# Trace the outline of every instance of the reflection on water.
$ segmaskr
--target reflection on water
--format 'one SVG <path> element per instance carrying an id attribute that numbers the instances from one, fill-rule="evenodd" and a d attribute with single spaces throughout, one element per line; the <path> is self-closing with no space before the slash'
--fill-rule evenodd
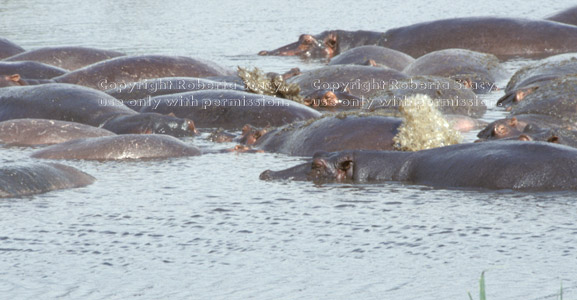
<path id="1" fill-rule="evenodd" d="M 273 154 L 209 154 L 197 157 L 141 162 L 66 162 L 95 176 L 99 180 L 91 186 L 25 198 L 0 200 L 0 295 L 9 299 L 134 299 L 466 299 L 466 291 L 477 292 L 479 274 L 485 269 L 489 299 L 552 299 L 562 280 L 566 299 L 577 296 L 575 272 L 577 235 L 575 194 L 571 192 L 555 193 L 525 193 L 437 189 L 396 183 L 373 185 L 315 185 L 311 183 L 258 181 L 258 174 L 266 169 L 280 169 L 300 163 L 302 158 Z M 158 53 L 186 55 L 213 60 L 230 68 L 258 66 L 266 71 L 285 71 L 296 66 L 306 70 L 321 65 L 317 62 L 304 62 L 296 58 L 256 57 L 258 50 L 271 49 L 295 40 L 301 32 L 317 33 L 327 29 L 380 30 L 421 21 L 474 14 L 540 17 L 573 4 L 565 0 L 544 6 L 523 1 L 470 3 L 462 6 L 448 0 L 431 4 L 415 1 L 391 1 L 377 5 L 369 1 L 303 3 L 288 9 L 269 2 L 265 5 L 255 2 L 105 1 L 98 3 L 23 1 L 1 1 L 0 35 L 28 48 L 58 45 L 82 45 L 124 51 L 131 54 Z M 28 161 L 31 148 L 1 148 L 1 163 Z M 511 74 L 529 61 L 519 60 L 505 65 Z M 491 108 L 484 119 L 488 121 L 501 117 L 504 112 Z M 205 148 L 215 147 L 198 137 L 186 141 Z M 495 92 L 483 100 L 495 101 L 503 92 Z M 474 132 L 466 140 L 474 140 Z"/>

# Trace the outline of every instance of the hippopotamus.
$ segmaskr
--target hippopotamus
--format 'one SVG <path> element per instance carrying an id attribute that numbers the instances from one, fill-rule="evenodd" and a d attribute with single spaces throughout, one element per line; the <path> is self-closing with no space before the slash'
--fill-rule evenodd
<path id="1" fill-rule="evenodd" d="M 108 94 L 121 101 L 127 106 L 136 110 L 140 110 L 148 98 L 156 96 L 201 90 L 219 90 L 223 89 L 238 90 L 245 90 L 244 85 L 240 86 L 234 83 L 220 82 L 200 78 L 184 77 L 166 77 L 168 78 L 145 79 L 145 80 L 133 83 L 117 88 L 110 89 L 105 91 Z"/>
<path id="2" fill-rule="evenodd" d="M 143 107 L 140 112 L 144 113 L 155 112 L 165 114 L 172 113 L 178 117 L 194 120 L 196 126 L 200 128 L 220 128 L 232 130 L 241 128 L 246 124 L 251 124 L 258 127 L 273 126 L 280 126 L 297 121 L 320 117 L 321 113 L 306 106 L 290 100 L 270 96 L 260 95 L 240 91 L 228 90 L 201 90 L 203 91 L 188 92 L 169 95 L 157 96 L 150 99 L 149 105 Z"/>
<path id="3" fill-rule="evenodd" d="M 118 135 L 99 137 L 77 139 L 43 148 L 32 153 L 31 157 L 35 158 L 50 159 L 81 160 L 97 160 L 101 161 L 110 160 L 139 159 L 154 159 L 200 155 L 201 151 L 196 147 L 189 145 L 174 137 L 161 134 L 149 134 L 145 135 L 137 134 L 129 134 L 125 135 Z"/>
<path id="4" fill-rule="evenodd" d="M 512 57 L 539 57 L 577 51 L 577 27 L 547 20 L 535 20 L 516 18 L 490 17 L 467 17 L 438 20 L 391 29 L 385 32 L 332 30 L 323 32 L 314 36 L 307 34 L 301 35 L 298 41 L 271 51 L 260 51 L 259 55 L 299 56 L 310 58 L 330 58 L 347 50 L 364 45 L 377 45 L 400 51 L 416 58 L 434 51 L 452 48 L 458 48 L 493 54 L 500 59 L 508 59 Z"/>
<path id="5" fill-rule="evenodd" d="M 110 131 L 104 129 L 74 122 L 70 122 L 54 120 L 40 119 L 15 119 L 6 121 L 0 122 L 0 143 L 8 145 L 21 146 L 47 145 L 60 143 L 79 138 L 97 137 L 104 136 L 115 135 Z"/>
<path id="6" fill-rule="evenodd" d="M 398 133 L 397 129 L 402 123 L 402 119 L 375 115 L 347 114 L 339 114 L 335 116 L 327 116 L 309 121 L 296 122 L 280 127 L 268 130 L 264 133 L 258 130 L 245 130 L 244 141 L 248 144 L 267 152 L 274 152 L 298 156 L 304 156 L 311 155 L 318 151 L 337 151 L 353 149 L 382 150 L 393 150 L 393 137 Z"/>
<path id="7" fill-rule="evenodd" d="M 577 148 L 577 131 L 573 130 L 569 130 L 564 128 L 542 128 L 537 126 L 533 124 L 528 124 L 523 130 L 522 132 L 518 132 L 509 136 L 505 138 L 498 139 L 495 141 L 508 141 L 512 140 L 527 141 L 540 141 L 565 145 L 575 148 Z M 480 139 L 474 142 L 483 142 L 487 141 L 487 139 Z"/>
<path id="8" fill-rule="evenodd" d="M 553 117 L 565 123 L 569 122 L 573 124 L 577 123 L 577 77 L 569 76 L 551 80 L 544 84 L 527 96 L 510 109 L 511 115 L 532 114 L 544 115 Z"/>
<path id="9" fill-rule="evenodd" d="M 577 25 L 577 6 L 574 6 L 567 9 L 550 16 L 545 19 L 548 20 L 572 25 Z"/>
<path id="10" fill-rule="evenodd" d="M 426 75 L 430 75 L 446 77 L 453 79 L 469 87 L 476 93 L 487 93 L 497 89 L 495 85 L 496 81 L 504 78 L 505 74 L 505 69 L 501 66 L 497 57 L 491 54 L 482 53 L 463 49 L 445 49 L 429 53 L 420 57 L 406 67 L 403 72 L 409 76 Z"/>
<path id="11" fill-rule="evenodd" d="M 336 111 L 349 110 L 356 110 L 363 107 L 365 99 L 353 95 L 341 88 L 340 90 L 322 89 L 314 90 L 303 98 L 303 104 L 318 110 Z"/>
<path id="12" fill-rule="evenodd" d="M 521 101 L 528 95 L 532 93 L 542 85 L 546 84 L 551 80 L 567 76 L 573 76 L 577 75 L 577 55 L 573 53 L 569 54 L 563 54 L 550 57 L 533 64 L 528 65 L 518 70 L 510 79 L 505 89 L 505 95 L 498 100 L 497 106 L 509 107 Z"/>
<path id="13" fill-rule="evenodd" d="M 151 113 L 143 114 L 134 111 L 127 107 L 119 101 L 103 92 L 82 86 L 67 84 L 46 84 L 33 86 L 9 87 L 0 89 L 0 121 L 25 118 L 36 118 L 76 122 L 106 129 L 118 134 L 137 133 L 159 133 L 177 136 L 190 136 L 195 134 L 194 124 L 191 120 Z"/>
<path id="14" fill-rule="evenodd" d="M 67 73 L 69 71 L 57 67 L 37 62 L 27 61 L 8 62 L 0 61 L 0 75 L 14 75 L 16 74 L 23 78 L 36 79 L 50 79 Z"/>
<path id="15" fill-rule="evenodd" d="M 101 90 L 106 90 L 147 79 L 166 77 L 205 77 L 212 76 L 231 75 L 232 72 L 211 62 L 180 56 L 150 55 L 143 55 L 141 56 L 121 56 L 93 64 L 73 71 L 58 77 L 54 78 L 55 82 L 76 84 Z"/>
<path id="16" fill-rule="evenodd" d="M 26 51 L 23 48 L 4 38 L 0 38 L 0 59 L 3 59 L 17 54 Z"/>
<path id="17" fill-rule="evenodd" d="M 374 91 L 368 95 L 369 100 L 364 103 L 363 109 L 370 111 L 383 110 L 396 111 L 401 103 L 409 101 L 406 98 L 419 94 L 428 95 L 434 102 L 437 108 L 444 114 L 453 114 L 464 115 L 475 118 L 481 118 L 487 109 L 486 104 L 478 98 L 473 91 L 457 81 L 448 78 L 435 76 L 416 76 L 405 80 L 392 81 L 385 90 L 378 90 Z"/>
<path id="18" fill-rule="evenodd" d="M 30 163 L 32 164 L 20 165 L 2 166 L 0 169 L 0 198 L 12 198 L 37 194 L 44 193 L 55 190 L 73 188 L 86 186 L 94 182 L 95 178 L 73 167 L 55 163 Z"/>
<path id="19" fill-rule="evenodd" d="M 402 71 L 415 60 L 413 57 L 399 51 L 379 46 L 369 45 L 365 46 L 361 46 L 350 49 L 337 55 L 331 59 L 328 65 L 354 64 L 359 65 L 375 65 L 387 67 L 398 71 Z"/>
<path id="20" fill-rule="evenodd" d="M 298 84 L 301 89 L 300 95 L 306 96 L 320 89 L 325 89 L 344 91 L 356 97 L 365 97 L 374 90 L 384 89 L 391 82 L 408 78 L 406 75 L 396 70 L 356 65 L 332 65 L 304 72 L 300 75 L 288 79 L 286 83 L 293 84 Z"/>
<path id="21" fill-rule="evenodd" d="M 123 53 L 115 51 L 92 48 L 72 46 L 65 46 L 63 47 L 45 47 L 27 51 L 4 59 L 4 61 L 34 61 L 54 66 L 68 70 L 74 70 L 105 60 L 126 55 Z"/>
<path id="22" fill-rule="evenodd" d="M 570 130 L 576 127 L 555 117 L 546 115 L 532 114 L 521 114 L 510 116 L 504 119 L 500 119 L 488 124 L 485 128 L 478 133 L 477 136 L 480 140 L 491 140 L 508 138 L 513 137 L 517 137 L 524 133 L 526 126 L 535 126 L 541 128 L 562 128 Z"/>
<path id="23" fill-rule="evenodd" d="M 577 190 L 577 176 L 574 176 L 574 171 L 577 167 L 577 149 L 552 143 L 513 141 L 502 142 L 490 141 L 492 142 L 459 144 L 414 152 L 392 151 L 376 151 L 358 150 L 327 153 L 323 152 L 316 153 L 310 161 L 282 171 L 264 171 L 259 178 L 265 180 L 282 179 L 307 180 L 319 183 L 329 182 L 350 183 L 379 183 L 392 181 L 445 188 L 508 189 L 526 191 Z"/>

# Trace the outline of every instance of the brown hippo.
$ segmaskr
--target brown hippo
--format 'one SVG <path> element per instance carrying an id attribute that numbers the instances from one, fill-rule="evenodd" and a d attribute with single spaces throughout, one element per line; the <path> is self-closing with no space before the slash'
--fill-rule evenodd
<path id="1" fill-rule="evenodd" d="M 532 114 L 522 114 L 510 116 L 504 119 L 497 120 L 489 124 L 476 135 L 481 140 L 491 140 L 508 138 L 513 137 L 517 137 L 523 133 L 526 127 L 530 125 L 540 128 L 560 128 L 571 129 L 575 127 L 567 123 L 565 123 L 554 117 L 546 115 Z"/>
<path id="2" fill-rule="evenodd" d="M 495 82 L 504 78 L 505 74 L 505 69 L 501 66 L 497 57 L 491 54 L 482 53 L 463 49 L 444 49 L 429 53 L 420 57 L 406 67 L 403 72 L 409 76 L 426 75 L 430 75 L 446 77 L 453 79 L 472 89 L 477 94 L 490 92 L 497 89 Z"/>
<path id="3" fill-rule="evenodd" d="M 0 168 L 0 198 L 12 198 L 36 194 L 44 193 L 55 190 L 82 187 L 90 184 L 94 182 L 95 178 L 70 166 L 54 163 L 32 163 L 34 164 L 22 165 L 4 166 Z"/>
<path id="4" fill-rule="evenodd" d="M 551 80 L 567 76 L 577 76 L 577 55 L 573 53 L 569 54 L 563 54 L 550 57 L 533 64 L 528 65 L 518 70 L 510 79 L 505 90 L 505 95 L 498 100 L 497 106 L 509 107 L 517 103 L 536 90 L 542 85 L 546 84 Z"/>
<path id="5" fill-rule="evenodd" d="M 355 64 L 358 65 L 370 65 L 374 64 L 397 70 L 398 71 L 402 71 L 415 60 L 413 57 L 399 51 L 383 47 L 370 45 L 353 48 L 337 55 L 330 60 L 329 65 Z"/>
<path id="6" fill-rule="evenodd" d="M 330 58 L 347 50 L 364 45 L 377 45 L 400 51 L 416 58 L 434 51 L 452 48 L 458 48 L 493 54 L 502 60 L 517 56 L 524 57 L 539 57 L 577 51 L 577 27 L 546 20 L 537 20 L 495 17 L 467 17 L 432 21 L 391 29 L 385 32 L 332 30 L 323 32 L 315 36 L 302 34 L 298 41 L 271 51 L 261 51 L 259 55 L 299 56 L 314 58 Z"/>
<path id="7" fill-rule="evenodd" d="M 577 190 L 577 178 L 574 174 L 577 167 L 577 149 L 551 143 L 514 141 L 494 142 L 460 144 L 414 152 L 388 151 L 367 151 L 359 150 L 328 153 L 322 152 L 316 153 L 310 161 L 282 171 L 265 171 L 259 177 L 264 180 L 282 179 L 307 180 L 318 182 L 371 183 L 392 181 L 446 188 L 512 189 L 524 191 Z"/>
<path id="8" fill-rule="evenodd" d="M 0 38 L 0 59 L 3 59 L 17 54 L 25 51 L 23 48 L 4 38 Z"/>
<path id="9" fill-rule="evenodd" d="M 177 136 L 189 136 L 195 134 L 194 124 L 191 120 L 151 113 L 141 114 L 130 109 L 114 98 L 100 91 L 76 85 L 66 84 L 43 84 L 45 85 L 14 87 L 8 87 L 0 89 L 0 121 L 27 118 L 36 118 L 76 122 L 103 128 L 118 134 L 135 133 L 160 133 Z"/>
<path id="10" fill-rule="evenodd" d="M 211 76 L 232 75 L 231 71 L 225 69 L 211 62 L 180 56 L 148 55 L 140 56 L 123 56 L 107 60 L 84 67 L 55 78 L 55 82 L 77 84 L 97 89 L 104 90 L 112 89 L 122 87 L 130 83 L 148 79 L 166 77 L 206 77 Z"/>
<path id="11" fill-rule="evenodd" d="M 155 96 L 202 90 L 219 90 L 223 89 L 236 90 L 245 90 L 244 85 L 240 86 L 234 83 L 220 82 L 210 80 L 201 78 L 185 77 L 168 77 L 164 78 L 147 79 L 117 88 L 106 90 L 106 93 L 121 101 L 126 105 L 132 109 L 139 110 L 146 104 L 146 100 Z"/>
<path id="12" fill-rule="evenodd" d="M 207 128 L 240 129 L 246 124 L 251 124 L 258 127 L 273 126 L 280 126 L 297 121 L 321 117 L 319 112 L 306 106 L 290 100 L 270 96 L 260 95 L 240 91 L 228 90 L 205 90 L 152 97 L 149 104 L 141 109 L 141 113 L 155 112 L 165 114 L 172 113 L 178 117 L 194 120 L 196 126 L 200 128 Z"/>
<path id="13" fill-rule="evenodd" d="M 78 123 L 54 120 L 40 119 L 15 119 L 6 121 L 0 122 L 0 143 L 8 145 L 23 146 L 45 145 L 60 143 L 79 138 L 97 137 L 113 135 L 115 134 L 105 129 Z"/>
<path id="14" fill-rule="evenodd" d="M 364 97 L 375 90 L 385 89 L 390 82 L 409 78 L 401 72 L 391 69 L 377 68 L 368 66 L 350 65 L 332 65 L 304 72 L 300 75 L 288 79 L 286 83 L 293 84 L 298 84 L 301 89 L 300 95 L 307 96 L 316 91 L 322 89 L 336 91 L 343 91 L 357 97 Z"/>
<path id="15" fill-rule="evenodd" d="M 34 61 L 54 66 L 68 70 L 74 70 L 102 61 L 116 57 L 123 56 L 126 54 L 120 52 L 93 48 L 70 46 L 66 46 L 62 47 L 45 47 L 24 52 L 4 59 L 4 61 Z"/>
<path id="16" fill-rule="evenodd" d="M 118 135 L 81 139 L 77 139 L 43 148 L 32 153 L 32 158 L 53 159 L 80 160 L 97 160 L 101 161 L 110 160 L 137 159 L 154 159 L 200 155 L 201 151 L 196 147 L 188 145 L 176 138 L 171 136 L 159 134 L 150 134 L 146 135 L 134 134 Z"/>
<path id="17" fill-rule="evenodd" d="M 264 151 L 281 153 L 298 156 L 307 156 L 319 151 L 337 151 L 353 149 L 382 150 L 393 150 L 393 137 L 398 133 L 397 129 L 402 124 L 402 119 L 375 115 L 345 114 L 339 114 L 334 116 L 325 116 L 319 119 L 292 123 L 278 128 L 267 130 L 266 133 L 256 130 L 246 132 L 244 138 L 247 143 Z"/>
<path id="18" fill-rule="evenodd" d="M 563 23 L 573 25 L 577 25 L 577 6 L 574 6 L 567 9 L 546 18 L 546 20 L 548 20 Z"/>
<path id="19" fill-rule="evenodd" d="M 435 76 L 417 76 L 403 80 L 393 81 L 383 90 L 377 90 L 368 95 L 369 100 L 365 101 L 363 109 L 370 111 L 381 110 L 397 111 L 400 104 L 407 102 L 408 98 L 417 94 L 422 94 L 427 95 L 431 98 L 438 109 L 444 114 L 454 114 L 463 115 L 475 118 L 481 118 L 487 109 L 486 104 L 478 98 L 471 89 L 456 81 L 448 78 Z"/>
<path id="20" fill-rule="evenodd" d="M 8 62 L 0 61 L 0 75 L 11 75 L 18 74 L 21 78 L 38 79 L 50 79 L 67 73 L 69 71 L 57 67 L 37 62 L 28 61 L 24 61 Z"/>

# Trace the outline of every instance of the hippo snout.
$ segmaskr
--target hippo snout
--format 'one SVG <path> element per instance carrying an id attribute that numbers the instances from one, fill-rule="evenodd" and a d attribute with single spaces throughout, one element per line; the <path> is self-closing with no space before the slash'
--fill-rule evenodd
<path id="1" fill-rule="evenodd" d="M 259 52 L 258 55 L 263 56 L 265 56 L 269 54 L 269 52 L 265 50 L 263 50 Z"/>
<path id="2" fill-rule="evenodd" d="M 266 170 L 260 174 L 259 179 L 262 180 L 270 180 L 272 179 L 271 174 L 271 170 Z"/>

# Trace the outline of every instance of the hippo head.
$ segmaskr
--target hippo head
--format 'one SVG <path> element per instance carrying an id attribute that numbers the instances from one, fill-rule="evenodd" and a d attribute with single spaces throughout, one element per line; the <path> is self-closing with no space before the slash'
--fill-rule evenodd
<path id="1" fill-rule="evenodd" d="M 239 141 L 241 143 L 245 145 L 251 145 L 255 144 L 257 140 L 261 138 L 268 130 L 268 128 L 258 128 L 248 124 L 242 127 L 242 136 Z"/>
<path id="2" fill-rule="evenodd" d="M 194 122 L 188 119 L 179 118 L 172 115 L 164 115 L 156 113 L 138 113 L 140 114 L 128 115 L 122 115 L 114 117 L 103 124 L 102 127 L 118 134 L 164 134 L 178 137 L 195 135 L 197 132 L 194 125 Z"/>
<path id="3" fill-rule="evenodd" d="M 304 34 L 299 37 L 299 41 L 292 43 L 271 51 L 264 50 L 259 52 L 259 55 L 266 56 L 299 56 L 303 58 L 331 58 L 337 54 L 337 35 L 333 32 L 324 32 L 316 36 Z"/>
<path id="4" fill-rule="evenodd" d="M 524 122 L 520 122 L 514 117 L 512 118 L 498 120 L 490 124 L 484 129 L 478 133 L 477 137 L 483 140 L 488 140 L 501 139 L 510 137 L 519 136 L 522 132 L 526 125 Z"/>
<path id="5" fill-rule="evenodd" d="M 26 85 L 24 81 L 21 78 L 19 74 L 14 74 L 12 75 L 0 75 L 0 87 L 18 86 L 25 85 Z"/>
<path id="6" fill-rule="evenodd" d="M 507 93 L 497 101 L 497 106 L 505 107 L 509 112 L 511 110 L 512 106 L 523 100 L 524 98 L 538 89 L 538 86 L 531 86 L 529 87 L 523 88 L 516 90 L 511 91 Z"/>
<path id="7" fill-rule="evenodd" d="M 288 169 L 280 171 L 273 171 L 269 170 L 262 172 L 259 179 L 263 180 L 288 179 L 306 181 L 312 181 L 316 183 L 329 182 L 348 182 L 354 180 L 355 172 L 353 156 L 353 152 L 349 151 L 331 153 L 321 152 L 316 153 L 313 157 L 312 162 L 304 163 Z"/>

